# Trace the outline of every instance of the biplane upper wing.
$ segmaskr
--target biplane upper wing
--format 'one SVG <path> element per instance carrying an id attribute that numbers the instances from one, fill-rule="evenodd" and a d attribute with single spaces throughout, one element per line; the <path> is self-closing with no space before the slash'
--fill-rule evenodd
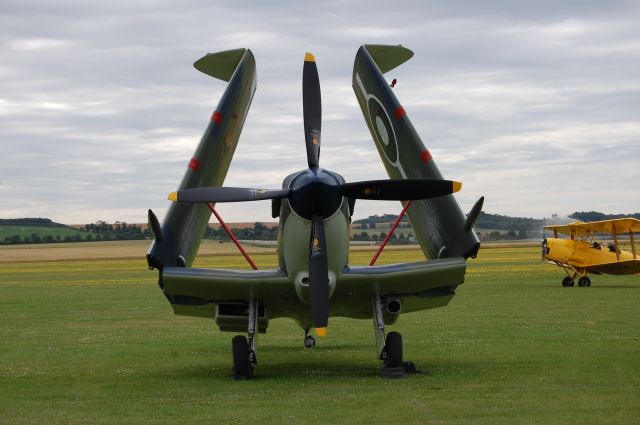
<path id="1" fill-rule="evenodd" d="M 194 155 L 188 163 L 188 167 L 178 190 L 204 186 L 221 186 L 225 178 L 256 88 L 255 60 L 249 49 L 238 49 L 228 51 L 207 54 L 193 64 L 195 68 L 208 75 L 229 82 L 227 87 L 217 107 L 213 113 Z M 172 203 L 164 219 L 161 230 L 157 224 L 157 218 L 149 211 L 150 226 L 156 235 L 147 255 L 149 267 L 161 269 L 166 266 L 190 266 L 193 262 L 211 214 L 208 206 L 204 204 Z"/>
<path id="2" fill-rule="evenodd" d="M 390 179 L 422 178 L 443 179 L 435 163 L 430 152 L 426 149 L 408 117 L 406 111 L 396 97 L 383 75 L 411 58 L 413 54 L 410 50 L 400 46 L 376 45 L 363 45 L 358 51 L 355 59 L 353 73 L 353 88 L 367 124 Z M 452 194 L 436 198 L 413 201 L 408 210 L 409 217 L 415 230 L 417 239 L 424 253 L 427 258 L 474 257 L 477 253 L 480 243 L 472 227 L 481 210 L 483 198 L 478 201 L 468 216 L 464 216 Z"/>
<path id="3" fill-rule="evenodd" d="M 610 234 L 631 233 L 635 233 L 640 232 L 640 220 L 633 218 L 619 218 L 621 219 L 616 219 L 588 222 L 582 222 L 578 221 L 563 225 L 550 225 L 544 226 L 544 229 L 554 230 L 560 233 L 569 235 L 572 234 L 576 236 L 585 236 L 594 233 L 606 233 Z"/>

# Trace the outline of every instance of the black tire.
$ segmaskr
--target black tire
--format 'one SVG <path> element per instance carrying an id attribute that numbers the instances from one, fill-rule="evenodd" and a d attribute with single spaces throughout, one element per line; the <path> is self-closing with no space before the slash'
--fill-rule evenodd
<path id="1" fill-rule="evenodd" d="M 232 340 L 233 365 L 234 377 L 237 380 L 244 380 L 252 378 L 252 370 L 249 355 L 249 348 L 247 338 L 242 335 L 237 335 Z"/>
<path id="2" fill-rule="evenodd" d="M 574 285 L 574 281 L 568 276 L 566 276 L 562 281 L 562 286 L 565 287 L 573 287 Z"/>
<path id="3" fill-rule="evenodd" d="M 310 335 L 305 338 L 304 343 L 305 348 L 312 348 L 316 346 L 316 341 L 314 337 Z"/>
<path id="4" fill-rule="evenodd" d="M 402 341 L 402 337 L 400 333 L 396 332 L 391 332 L 387 334 L 385 342 L 385 349 L 386 353 L 385 366 L 388 368 L 393 368 L 402 367 L 403 349 Z"/>
<path id="5" fill-rule="evenodd" d="M 578 281 L 578 285 L 581 287 L 589 287 L 591 283 L 589 278 L 585 276 L 583 277 L 581 277 Z"/>

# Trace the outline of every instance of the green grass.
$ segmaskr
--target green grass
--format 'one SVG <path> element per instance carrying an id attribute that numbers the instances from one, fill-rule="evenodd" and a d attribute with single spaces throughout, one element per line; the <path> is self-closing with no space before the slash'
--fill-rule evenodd
<path id="1" fill-rule="evenodd" d="M 638 423 L 640 416 L 640 277 L 592 276 L 592 288 L 561 288 L 561 270 L 540 262 L 538 248 L 483 249 L 478 259 L 470 262 L 466 282 L 448 307 L 405 315 L 391 329 L 403 332 L 406 358 L 414 361 L 425 373 L 397 381 L 379 378 L 371 321 L 332 319 L 329 334 L 313 351 L 302 348 L 302 331 L 289 319 L 272 320 L 267 335 L 259 335 L 257 380 L 236 383 L 231 376 L 230 334 L 219 332 L 210 320 L 174 316 L 156 283 L 156 273 L 148 271 L 143 260 L 124 260 L 15 264 L 0 264 L 0 423 L 312 423 L 339 423 L 602 424 Z M 245 267 L 241 259 L 208 257 L 198 264 L 214 267 Z M 381 263 L 417 259 L 418 251 L 390 251 L 383 254 Z M 255 262 L 264 267 L 276 264 L 274 255 L 258 255 Z M 354 252 L 352 262 L 367 263 L 372 252 Z"/>
<path id="2" fill-rule="evenodd" d="M 18 234 L 22 239 L 26 236 L 31 237 L 32 234 L 36 234 L 43 238 L 48 235 L 52 236 L 55 239 L 58 235 L 62 240 L 66 236 L 72 236 L 79 235 L 84 239 L 87 234 L 86 232 L 66 227 L 42 226 L 24 226 L 0 225 L 0 241 L 4 241 L 5 237 L 10 237 Z"/>

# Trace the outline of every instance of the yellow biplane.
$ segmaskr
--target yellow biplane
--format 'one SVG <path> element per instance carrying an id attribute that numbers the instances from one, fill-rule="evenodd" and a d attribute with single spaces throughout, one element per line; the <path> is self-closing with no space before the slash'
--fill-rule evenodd
<path id="1" fill-rule="evenodd" d="M 547 230 L 553 231 L 553 238 L 543 237 L 542 246 L 542 255 L 544 259 L 554 263 L 563 269 L 567 275 L 562 281 L 562 285 L 566 287 L 573 286 L 576 278 L 580 287 L 590 286 L 591 283 L 587 273 L 600 274 L 627 275 L 640 274 L 640 260 L 637 255 L 634 238 L 634 233 L 640 232 L 640 220 L 632 218 L 617 219 L 589 222 L 574 222 L 564 225 L 551 225 L 543 227 L 545 234 Z M 620 237 L 628 236 L 632 252 L 624 251 L 619 248 Z M 601 242 L 596 240 L 596 236 L 601 236 L 605 234 L 611 235 L 612 242 Z M 559 238 L 558 233 L 570 236 L 568 238 Z"/>

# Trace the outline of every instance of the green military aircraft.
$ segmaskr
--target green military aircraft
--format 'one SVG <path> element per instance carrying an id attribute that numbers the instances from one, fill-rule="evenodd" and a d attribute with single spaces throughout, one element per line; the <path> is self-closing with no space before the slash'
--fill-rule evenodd
<path id="1" fill-rule="evenodd" d="M 403 46 L 365 45 L 357 51 L 353 73 L 353 87 L 378 151 L 391 179 L 346 183 L 342 176 L 319 166 L 321 131 L 321 97 L 317 66 L 313 55 L 306 53 L 303 70 L 303 116 L 308 168 L 285 177 L 281 190 L 222 187 L 256 87 L 255 61 L 250 49 L 240 49 L 208 54 L 193 64 L 198 70 L 229 83 L 177 191 L 169 195 L 172 203 L 161 226 L 153 212 L 149 209 L 149 224 L 155 236 L 147 256 L 149 267 L 159 270 L 159 284 L 176 314 L 212 318 L 221 331 L 247 333 L 232 338 L 233 366 L 235 379 L 251 379 L 256 363 L 256 334 L 266 332 L 270 318 L 291 317 L 303 328 L 305 347 L 315 346 L 312 328 L 318 336 L 326 336 L 330 317 L 373 319 L 378 357 L 383 363 L 383 376 L 398 377 L 416 370 L 414 364 L 402 359 L 402 336 L 397 332 L 385 333 L 385 325 L 393 324 L 401 314 L 447 305 L 464 279 L 467 258 L 476 256 L 480 243 L 472 227 L 482 207 L 482 197 L 466 217 L 451 194 L 461 188 L 460 183 L 443 179 L 430 154 L 421 141 L 383 74 L 410 59 L 414 54 Z M 279 267 L 271 270 L 216 270 L 191 267 L 215 203 L 252 201 L 272 199 L 272 215 L 279 218 L 278 247 Z M 356 199 L 393 200 L 403 201 L 426 261 L 376 266 L 349 266 L 349 229 Z"/>

